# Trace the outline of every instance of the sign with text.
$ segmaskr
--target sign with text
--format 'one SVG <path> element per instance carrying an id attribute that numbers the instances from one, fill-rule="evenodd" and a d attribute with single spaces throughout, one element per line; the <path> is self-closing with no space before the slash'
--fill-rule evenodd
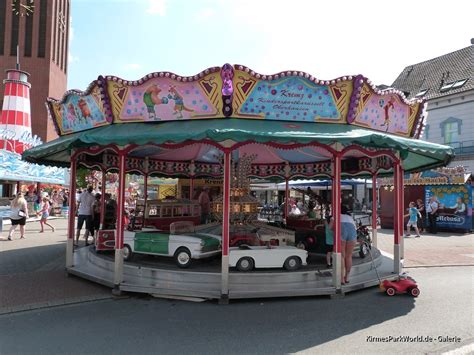
<path id="1" fill-rule="evenodd" d="M 439 206 L 437 218 L 437 227 L 445 229 L 457 229 L 468 230 L 472 228 L 472 185 L 459 185 L 455 186 L 451 185 L 439 185 L 435 186 L 425 186 L 425 206 L 429 203 L 430 197 L 434 195 Z"/>

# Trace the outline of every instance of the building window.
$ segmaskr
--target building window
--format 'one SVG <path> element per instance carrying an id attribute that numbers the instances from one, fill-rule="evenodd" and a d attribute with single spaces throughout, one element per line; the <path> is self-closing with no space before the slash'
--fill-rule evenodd
<path id="1" fill-rule="evenodd" d="M 430 139 L 429 138 L 429 131 L 430 125 L 426 125 L 425 128 L 424 133 L 424 137 L 422 137 L 426 140 Z"/>
<path id="2" fill-rule="evenodd" d="M 34 16 L 27 16 L 26 18 L 25 33 L 25 41 L 24 56 L 27 57 L 31 57 L 32 53 L 32 42 L 33 24 L 33 20 Z"/>
<path id="3" fill-rule="evenodd" d="M 19 16 L 12 16 L 11 38 L 10 47 L 10 55 L 15 56 L 16 56 L 17 52 L 17 46 L 19 42 Z"/>
<path id="4" fill-rule="evenodd" d="M 463 79 L 448 83 L 442 84 L 444 85 L 440 88 L 440 92 L 446 92 L 452 89 L 457 89 L 462 87 L 468 80 L 468 77 L 467 79 Z"/>
<path id="5" fill-rule="evenodd" d="M 429 90 L 430 89 L 424 89 L 422 90 L 415 95 L 416 98 L 417 96 L 417 98 L 425 96 L 426 94 Z"/>
<path id="6" fill-rule="evenodd" d="M 46 49 L 46 34 L 47 30 L 46 26 L 47 18 L 47 0 L 41 0 L 40 3 L 40 11 L 39 26 L 38 47 L 38 57 L 42 57 L 43 58 L 45 57 Z"/>
<path id="7" fill-rule="evenodd" d="M 441 131 L 441 135 L 444 139 L 444 143 L 447 144 L 455 143 L 460 141 L 461 128 L 462 124 L 462 120 L 454 117 L 450 117 L 442 122 L 441 121 L 440 127 Z"/>
<path id="8" fill-rule="evenodd" d="M 0 55 L 4 55 L 5 34 L 5 30 L 6 12 L 6 5 L 7 1 L 0 1 Z"/>

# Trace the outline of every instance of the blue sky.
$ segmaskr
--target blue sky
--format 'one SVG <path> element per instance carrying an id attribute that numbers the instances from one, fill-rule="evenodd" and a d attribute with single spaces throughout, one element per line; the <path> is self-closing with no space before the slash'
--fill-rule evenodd
<path id="1" fill-rule="evenodd" d="M 72 0 L 68 88 L 84 90 L 99 75 L 114 75 L 130 80 L 138 79 L 149 73 L 159 71 L 171 71 L 181 75 L 194 75 L 209 67 L 226 63 L 243 64 L 265 75 L 289 69 L 303 70 L 321 79 L 332 79 L 343 75 L 363 74 L 376 83 L 391 84 L 404 67 L 466 47 L 474 35 L 472 20 L 474 1 L 460 0 L 454 2 L 418 0 L 414 1 L 326 0 L 130 0 Z"/>

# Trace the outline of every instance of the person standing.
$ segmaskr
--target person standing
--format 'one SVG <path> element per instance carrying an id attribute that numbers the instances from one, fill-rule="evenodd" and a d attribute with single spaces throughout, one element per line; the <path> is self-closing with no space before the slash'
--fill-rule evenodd
<path id="1" fill-rule="evenodd" d="M 201 224 L 207 224 L 210 216 L 210 201 L 209 192 L 208 194 L 209 189 L 208 187 L 204 187 L 201 192 L 198 198 L 198 201 L 201 207 Z"/>
<path id="2" fill-rule="evenodd" d="M 417 199 L 417 201 L 416 205 L 417 209 L 420 214 L 417 223 L 418 228 L 421 234 L 425 230 L 424 226 L 426 215 L 425 207 L 422 200 L 421 199 Z"/>
<path id="3" fill-rule="evenodd" d="M 434 195 L 433 194 L 430 198 L 429 202 L 426 207 L 426 211 L 428 216 L 429 224 L 429 232 L 435 234 L 437 234 L 437 217 L 439 205 Z"/>
<path id="4" fill-rule="evenodd" d="M 349 275 L 351 270 L 352 264 L 352 258 L 353 250 L 357 241 L 357 232 L 355 222 L 351 215 L 349 214 L 347 206 L 343 205 L 341 207 L 341 239 L 342 273 L 342 283 L 345 284 L 349 283 Z"/>
<path id="5" fill-rule="evenodd" d="M 405 236 L 408 237 L 410 236 L 410 228 L 412 227 L 414 228 L 416 233 L 416 237 L 420 237 L 420 233 L 418 227 L 418 218 L 420 214 L 420 213 L 416 207 L 415 203 L 413 201 L 409 203 L 409 213 L 403 216 L 405 217 L 409 217 L 408 224 L 407 222 L 406 228 L 407 228 Z"/>
<path id="6" fill-rule="evenodd" d="M 330 215 L 325 221 L 325 243 L 326 241 L 325 247 L 326 255 L 327 267 L 330 268 L 332 267 L 332 257 L 334 240 L 333 227 L 333 221 Z"/>
<path id="7" fill-rule="evenodd" d="M 78 245 L 79 238 L 82 227 L 85 221 L 86 227 L 84 237 L 86 247 L 88 244 L 88 239 L 90 232 L 93 228 L 92 223 L 93 205 L 95 198 L 92 193 L 93 189 L 91 185 L 85 191 L 80 194 L 78 201 L 78 217 L 76 237 L 76 245 Z"/>
<path id="8" fill-rule="evenodd" d="M 25 228 L 26 220 L 28 217 L 28 212 L 27 203 L 24 197 L 22 192 L 19 192 L 16 196 L 11 203 L 11 214 L 10 212 L 11 225 L 8 236 L 8 240 L 11 242 L 13 234 L 19 224 L 20 227 L 20 239 L 25 238 L 24 233 L 25 235 Z"/>
<path id="9" fill-rule="evenodd" d="M 100 213 L 101 207 L 101 195 L 100 193 L 96 193 L 95 197 L 95 201 L 94 201 L 92 206 L 93 214 L 92 230 L 90 232 L 94 237 L 98 230 L 99 232 L 100 227 L 100 223 L 101 217 Z"/>
<path id="10" fill-rule="evenodd" d="M 49 216 L 49 212 L 51 207 L 49 201 L 47 197 L 44 197 L 42 207 L 40 211 L 38 212 L 38 216 L 40 216 L 40 224 L 41 228 L 40 233 L 44 233 L 44 225 L 45 225 L 49 226 L 52 230 L 53 233 L 55 230 L 55 228 L 47 222 L 47 220 Z"/>

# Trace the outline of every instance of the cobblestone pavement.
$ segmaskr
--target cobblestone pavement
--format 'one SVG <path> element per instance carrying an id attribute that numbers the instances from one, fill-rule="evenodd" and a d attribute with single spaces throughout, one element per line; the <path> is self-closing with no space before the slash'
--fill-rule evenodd
<path id="1" fill-rule="evenodd" d="M 26 239 L 19 239 L 19 231 L 14 234 L 13 241 L 6 241 L 9 225 L 5 225 L 0 237 L 0 295 L 0 314 L 51 306 L 103 299 L 112 297 L 110 289 L 82 279 L 67 275 L 64 269 L 65 259 L 67 220 L 63 218 L 51 220 L 51 224 L 57 229 L 54 233 L 49 229 L 43 233 L 39 233 L 40 228 L 38 222 L 28 222 L 26 228 Z M 443 266 L 454 265 L 474 265 L 474 234 L 440 233 L 436 235 L 425 234 L 420 238 L 405 238 L 405 267 Z M 379 248 L 393 255 L 393 230 L 378 230 Z"/>
<path id="2" fill-rule="evenodd" d="M 53 233 L 49 228 L 43 233 L 39 233 L 40 227 L 38 222 L 29 222 L 26 226 L 25 240 L 20 238 L 18 229 L 14 234 L 12 242 L 7 240 L 9 225 L 5 225 L 0 237 L 0 291 L 0 314 L 31 309 L 108 298 L 112 297 L 110 289 L 76 277 L 68 276 L 65 270 L 65 256 L 67 220 L 62 218 L 49 221 L 57 230 Z"/>
<path id="3" fill-rule="evenodd" d="M 413 236 L 404 238 L 404 267 L 442 266 L 469 265 L 474 265 L 474 234 L 461 234 L 441 232 L 437 234 L 424 233 L 419 239 Z M 379 248 L 389 253 L 393 254 L 393 230 L 378 230 L 378 244 Z"/>

